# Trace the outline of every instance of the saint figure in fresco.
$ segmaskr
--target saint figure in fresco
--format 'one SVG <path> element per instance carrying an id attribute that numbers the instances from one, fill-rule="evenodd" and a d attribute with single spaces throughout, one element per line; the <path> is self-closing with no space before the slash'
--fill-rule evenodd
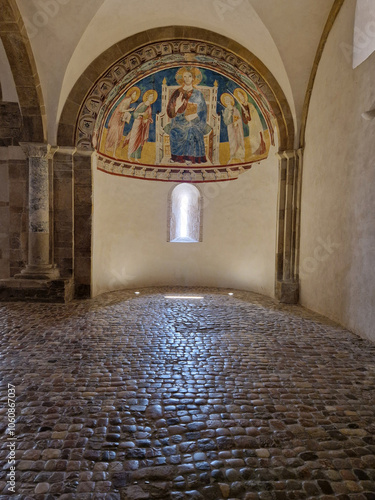
<path id="1" fill-rule="evenodd" d="M 224 122 L 227 127 L 230 152 L 230 158 L 228 164 L 234 159 L 238 159 L 240 163 L 245 161 L 245 155 L 244 134 L 241 113 L 235 105 L 234 97 L 228 93 L 222 93 L 220 100 L 225 109 L 222 116 Z"/>
<path id="2" fill-rule="evenodd" d="M 176 79 L 180 87 L 173 92 L 169 100 L 167 107 L 167 113 L 172 122 L 169 129 L 171 153 L 171 162 L 185 163 L 187 165 L 207 162 L 205 153 L 204 136 L 206 131 L 207 107 L 203 94 L 196 87 L 200 82 L 202 78 L 202 74 L 198 68 L 190 67 L 184 67 L 179 69 L 176 75 Z"/>
<path id="3" fill-rule="evenodd" d="M 237 101 L 237 105 L 241 111 L 244 130 L 246 135 L 247 129 L 249 129 L 249 133 L 251 149 L 251 155 L 263 155 L 266 151 L 266 145 L 263 136 L 263 127 L 258 113 L 254 105 L 249 102 L 247 95 L 241 88 L 236 88 L 234 91 L 234 96 Z"/>
<path id="4" fill-rule="evenodd" d="M 134 122 L 132 128 L 125 141 L 125 144 L 128 144 L 128 159 L 139 162 L 144 144 L 148 141 L 150 124 L 153 123 L 151 107 L 158 97 L 157 91 L 150 89 L 143 94 L 142 103 L 140 103 L 134 111 Z"/>
<path id="5" fill-rule="evenodd" d="M 131 112 L 133 112 L 135 108 L 131 108 L 131 104 L 137 101 L 141 93 L 139 87 L 131 87 L 126 93 L 125 97 L 115 109 L 108 123 L 108 130 L 105 147 L 106 150 L 113 150 L 113 155 L 115 155 L 117 147 L 120 146 L 123 139 L 123 133 L 125 124 L 130 122 L 131 116 Z"/>

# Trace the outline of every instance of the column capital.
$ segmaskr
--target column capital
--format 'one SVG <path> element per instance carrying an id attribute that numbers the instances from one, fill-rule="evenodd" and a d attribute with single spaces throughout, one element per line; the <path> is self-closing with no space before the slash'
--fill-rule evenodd
<path id="1" fill-rule="evenodd" d="M 286 150 L 282 151 L 278 151 L 276 154 L 276 156 L 279 160 L 288 159 L 292 159 L 297 157 L 299 153 L 299 150 Z"/>
<path id="2" fill-rule="evenodd" d="M 96 150 L 92 148 L 84 149 L 76 148 L 76 151 L 74 152 L 74 156 L 78 156 L 91 157 L 95 152 L 96 154 Z"/>
<path id="3" fill-rule="evenodd" d="M 38 143 L 20 142 L 19 144 L 24 152 L 27 158 L 44 158 L 48 159 L 53 156 L 54 152 L 56 151 L 56 148 L 52 148 L 49 144 L 42 143 Z"/>
<path id="4" fill-rule="evenodd" d="M 75 146 L 56 146 L 56 152 L 59 154 L 70 156 L 74 155 L 76 153 L 77 149 Z"/>

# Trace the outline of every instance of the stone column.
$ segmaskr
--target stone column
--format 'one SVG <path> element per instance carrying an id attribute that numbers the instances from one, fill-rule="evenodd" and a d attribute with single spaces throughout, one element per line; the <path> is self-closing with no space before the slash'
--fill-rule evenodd
<path id="1" fill-rule="evenodd" d="M 59 273 L 55 266 L 50 262 L 50 226 L 49 213 L 50 209 L 49 204 L 50 193 L 49 184 L 49 165 L 48 160 L 54 154 L 50 146 L 45 144 L 31 143 L 20 143 L 20 144 L 28 159 L 29 173 L 29 228 L 28 251 L 28 263 L 26 267 L 16 278 L 29 279 L 58 279 Z"/>
<path id="2" fill-rule="evenodd" d="M 289 150 L 280 152 L 277 155 L 279 159 L 279 180 L 278 203 L 277 234 L 276 263 L 276 275 L 275 292 L 276 296 L 280 302 L 287 303 L 297 303 L 299 299 L 298 253 L 299 249 L 299 216 L 301 167 L 302 163 L 302 151 Z"/>
<path id="3" fill-rule="evenodd" d="M 92 193 L 93 189 L 92 170 L 93 150 L 77 150 L 73 156 L 74 178 L 74 268 L 75 298 L 89 298 L 91 295 L 92 279 Z"/>

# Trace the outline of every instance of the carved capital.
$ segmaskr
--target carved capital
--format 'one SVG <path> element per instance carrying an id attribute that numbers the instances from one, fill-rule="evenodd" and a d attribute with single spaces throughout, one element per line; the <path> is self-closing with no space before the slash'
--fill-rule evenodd
<path id="1" fill-rule="evenodd" d="M 52 157 L 56 149 L 53 150 L 52 156 L 51 155 L 51 147 L 49 144 L 39 143 L 20 142 L 19 143 L 27 158 L 44 158 L 48 159 Z"/>
<path id="2" fill-rule="evenodd" d="M 287 160 L 294 159 L 297 157 L 297 150 L 286 150 L 282 152 L 284 153 L 283 154 L 284 158 L 289 159 Z"/>
<path id="3" fill-rule="evenodd" d="M 78 156 L 91 157 L 95 151 L 92 147 L 83 149 L 84 148 L 77 147 L 74 152 L 74 156 Z"/>
<path id="4" fill-rule="evenodd" d="M 298 155 L 300 150 L 285 150 L 283 151 L 279 151 L 275 154 L 278 159 L 281 160 L 287 159 L 288 160 L 294 158 L 296 158 Z"/>
<path id="5" fill-rule="evenodd" d="M 57 150 L 58 154 L 64 155 L 71 156 L 76 153 L 77 149 L 76 147 L 72 146 L 57 146 Z"/>

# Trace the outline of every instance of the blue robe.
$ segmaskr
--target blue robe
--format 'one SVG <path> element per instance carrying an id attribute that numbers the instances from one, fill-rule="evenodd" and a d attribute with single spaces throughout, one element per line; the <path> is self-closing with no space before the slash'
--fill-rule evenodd
<path id="1" fill-rule="evenodd" d="M 207 117 L 207 106 L 202 93 L 195 88 L 190 91 L 185 91 L 182 87 L 174 91 L 169 101 L 167 109 L 167 114 L 172 119 L 169 129 L 171 152 L 171 160 L 178 162 L 182 162 L 189 161 L 193 163 L 207 162 L 206 158 L 204 142 L 204 137 L 207 127 L 206 121 Z M 184 98 L 184 102 L 177 112 L 175 108 L 176 99 L 181 92 Z M 192 109 L 196 107 L 197 117 L 191 121 L 186 120 L 186 114 L 192 114 Z"/>

